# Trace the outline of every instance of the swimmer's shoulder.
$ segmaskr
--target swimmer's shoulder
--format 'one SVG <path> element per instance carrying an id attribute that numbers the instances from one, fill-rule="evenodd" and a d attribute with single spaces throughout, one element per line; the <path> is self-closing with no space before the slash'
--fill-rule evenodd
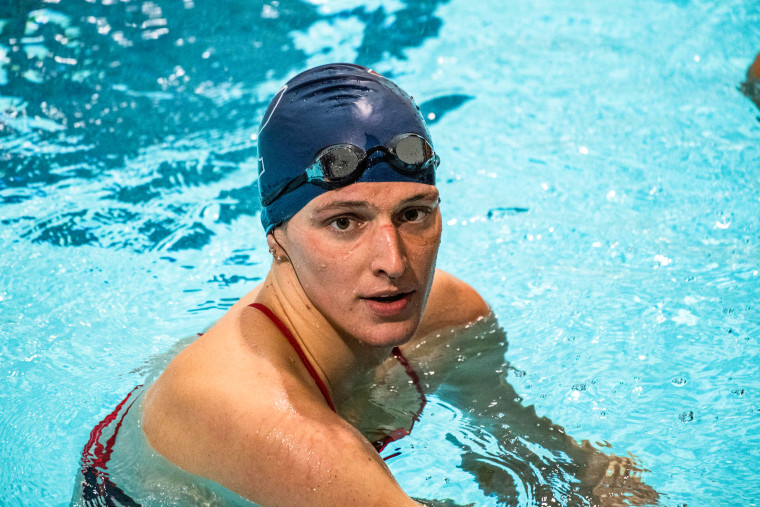
<path id="1" fill-rule="evenodd" d="M 144 404 L 143 429 L 151 445 L 168 460 L 191 473 L 209 478 L 245 497 L 264 505 L 307 504 L 339 505 L 343 504 L 378 505 L 409 505 L 413 504 L 396 483 L 370 443 L 353 427 L 329 409 L 311 378 L 304 375 L 286 340 L 279 335 L 279 330 L 260 311 L 242 306 L 239 311 L 231 311 L 204 335 L 178 355 L 147 393 Z M 357 469 L 362 469 L 368 481 L 356 481 Z"/>
<path id="2" fill-rule="evenodd" d="M 470 323 L 491 314 L 491 309 L 479 293 L 467 283 L 438 268 L 435 273 L 426 308 L 416 336 L 424 336 L 441 329 L 460 326 Z"/>
<path id="3" fill-rule="evenodd" d="M 302 379 L 293 361 L 287 359 L 291 351 L 288 343 L 280 337 L 280 332 L 265 315 L 244 303 L 251 298 L 249 293 L 206 332 L 177 355 L 147 391 L 144 405 L 144 430 L 151 444 L 166 457 L 170 457 L 175 447 L 183 447 L 182 436 L 197 429 L 189 426 L 214 425 L 213 421 L 204 421 L 204 417 L 217 400 L 226 399 L 225 413 L 234 417 L 233 411 L 254 408 L 259 404 L 264 409 L 275 400 L 283 396 L 284 391 L 293 396 L 311 396 L 306 379 Z M 183 416 L 190 413 L 202 416 L 194 421 Z M 299 384 L 305 387 L 299 390 Z"/>

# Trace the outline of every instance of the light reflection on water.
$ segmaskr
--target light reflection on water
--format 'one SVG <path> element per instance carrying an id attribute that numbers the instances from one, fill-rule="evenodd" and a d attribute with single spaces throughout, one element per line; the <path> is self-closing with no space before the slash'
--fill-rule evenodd
<path id="1" fill-rule="evenodd" d="M 264 275 L 268 260 L 257 216 L 255 127 L 270 96 L 286 77 L 312 64 L 348 58 L 395 77 L 422 105 L 443 160 L 439 176 L 446 230 L 440 265 L 475 285 L 493 306 L 509 336 L 510 381 L 524 401 L 580 438 L 609 443 L 616 454 L 635 453 L 651 472 L 645 479 L 664 494 L 663 505 L 746 503 L 760 496 L 752 469 L 760 439 L 758 269 L 760 235 L 757 108 L 736 90 L 759 46 L 760 7 L 749 2 L 616 2 L 608 7 L 591 2 L 513 2 L 508 6 L 458 1 L 386 2 L 108 2 L 25 0 L 0 4 L 0 235 L 4 250 L 0 262 L 0 350 L 5 388 L 0 393 L 3 482 L 0 495 L 10 501 L 41 497 L 67 502 L 78 455 L 91 427 L 145 376 L 145 363 L 181 338 L 203 329 Z M 465 498 L 487 500 L 459 467 L 456 446 L 435 436 L 452 428 L 481 451 L 488 443 L 443 401 L 432 406 L 406 444 L 438 458 L 422 467 L 407 453 L 390 464 L 410 493 L 431 487 L 419 471 L 427 466 Z M 529 487 L 517 495 L 525 505 L 532 501 Z"/>

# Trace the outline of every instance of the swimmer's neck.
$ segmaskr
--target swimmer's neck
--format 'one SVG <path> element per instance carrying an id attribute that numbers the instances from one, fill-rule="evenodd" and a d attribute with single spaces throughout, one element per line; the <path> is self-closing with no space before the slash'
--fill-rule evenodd
<path id="1" fill-rule="evenodd" d="M 391 353 L 393 347 L 373 347 L 360 342 L 354 338 L 339 332 L 313 305 L 300 284 L 290 263 L 275 261 L 256 298 L 256 302 L 265 304 L 279 317 L 292 333 L 313 366 L 327 386 L 330 396 L 338 406 L 350 397 L 356 386 L 366 382 L 369 377 L 373 376 L 377 368 Z"/>

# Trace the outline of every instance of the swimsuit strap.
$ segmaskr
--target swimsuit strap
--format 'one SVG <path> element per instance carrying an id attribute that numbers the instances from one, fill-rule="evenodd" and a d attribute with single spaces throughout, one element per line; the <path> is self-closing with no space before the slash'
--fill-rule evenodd
<path id="1" fill-rule="evenodd" d="M 127 406 L 127 403 L 142 385 L 137 385 L 116 407 L 112 412 L 93 428 L 88 441 L 83 450 L 81 459 L 82 487 L 82 497 L 86 505 L 120 505 L 127 507 L 140 507 L 140 504 L 135 501 L 113 482 L 108 471 L 107 463 L 110 459 L 118 433 L 126 416 L 135 402 L 134 398 Z M 102 439 L 104 431 L 113 421 L 117 421 L 112 434 L 103 445 Z M 126 408 L 119 419 L 119 413 L 126 405 Z"/>
<path id="2" fill-rule="evenodd" d="M 309 361 L 301 347 L 291 332 L 283 322 L 265 305 L 258 303 L 253 303 L 248 305 L 259 310 L 270 319 L 285 337 L 298 355 L 308 372 L 312 377 L 327 403 L 333 412 L 337 412 L 326 387 L 314 368 Z"/>
<path id="3" fill-rule="evenodd" d="M 416 372 L 397 346 L 392 349 L 392 354 L 404 368 L 420 396 L 420 405 L 416 412 L 412 414 L 412 422 L 409 429 L 399 428 L 372 444 L 378 452 L 382 451 L 389 443 L 400 439 L 410 434 L 415 422 L 418 421 L 427 401 L 419 377 Z M 284 323 L 265 305 L 258 303 L 253 303 L 248 306 L 258 309 L 269 318 L 286 338 L 296 352 L 309 373 L 311 375 L 330 408 L 337 413 L 326 386 L 318 375 L 293 335 Z M 385 460 L 397 456 L 400 451 L 383 458 Z"/>
<path id="4" fill-rule="evenodd" d="M 393 355 L 404 368 L 406 373 L 410 378 L 412 382 L 419 394 L 420 400 L 420 405 L 416 412 L 412 414 L 412 420 L 409 429 L 403 428 L 398 428 L 379 440 L 372 443 L 379 454 L 387 445 L 392 442 L 400 439 L 410 434 L 416 421 L 419 421 L 420 417 L 427 402 L 426 395 L 424 394 L 419 377 L 416 372 L 402 353 L 399 347 L 395 347 L 391 350 Z M 400 454 L 400 452 L 396 452 L 383 458 L 385 461 Z"/>

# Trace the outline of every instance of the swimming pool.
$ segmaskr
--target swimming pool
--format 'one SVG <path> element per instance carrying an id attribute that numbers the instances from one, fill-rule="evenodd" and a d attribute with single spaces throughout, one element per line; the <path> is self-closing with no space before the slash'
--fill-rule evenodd
<path id="1" fill-rule="evenodd" d="M 661 493 L 660 505 L 752 505 L 760 496 L 756 466 L 760 457 L 760 199 L 760 112 L 736 90 L 760 45 L 760 7 L 757 2 L 665 0 L 600 2 L 524 1 L 255 1 L 18 1 L 0 6 L 0 199 L 1 283 L 0 496 L 6 504 L 68 504 L 81 450 L 93 426 L 145 377 L 152 361 L 182 338 L 205 328 L 265 274 L 268 257 L 255 202 L 256 127 L 265 105 L 283 79 L 309 66 L 336 60 L 357 61 L 394 78 L 422 104 L 443 162 L 438 176 L 446 225 L 438 265 L 475 285 L 492 305 L 509 338 L 507 379 L 524 401 L 580 439 L 606 443 L 608 452 L 634 454 L 648 471 L 643 478 Z M 458 466 L 459 450 L 440 433 L 474 434 L 464 415 L 442 401 L 429 404 L 410 438 L 399 442 L 404 454 L 388 463 L 405 489 L 415 495 L 494 504 Z M 527 492 L 518 501 L 531 505 Z"/>

